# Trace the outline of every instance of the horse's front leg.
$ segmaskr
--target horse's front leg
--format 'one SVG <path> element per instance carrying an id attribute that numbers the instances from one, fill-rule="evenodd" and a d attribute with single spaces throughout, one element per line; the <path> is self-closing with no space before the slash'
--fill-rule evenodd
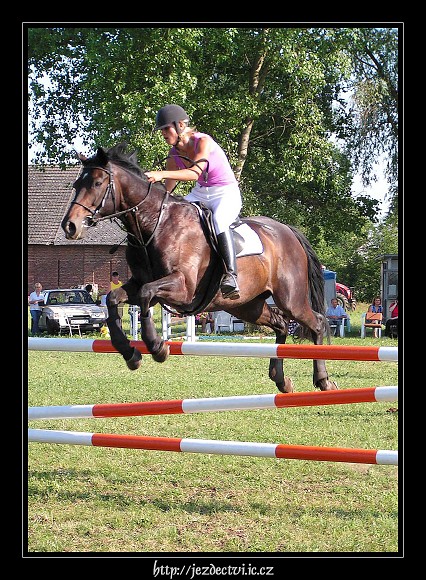
<path id="1" fill-rule="evenodd" d="M 110 291 L 107 296 L 106 301 L 108 312 L 107 324 L 111 338 L 111 342 L 114 347 L 121 354 L 125 360 L 127 365 L 130 370 L 135 370 L 139 368 L 141 364 L 142 355 L 138 350 L 131 346 L 129 341 L 122 328 L 121 319 L 118 313 L 118 305 L 124 302 L 129 298 L 124 284 L 123 286 L 117 289 Z"/>
<path id="2" fill-rule="evenodd" d="M 168 358 L 169 352 L 169 345 L 163 341 L 162 337 L 158 335 L 154 322 L 153 322 L 150 310 L 149 309 L 146 315 L 141 314 L 140 318 L 141 326 L 141 333 L 142 339 L 153 358 L 157 362 L 163 362 Z"/>
<path id="3" fill-rule="evenodd" d="M 276 308 L 271 308 L 266 302 L 263 304 L 262 315 L 258 320 L 258 324 L 268 326 L 275 331 L 276 338 L 275 344 L 285 344 L 288 333 L 288 323 L 282 312 Z M 275 383 L 278 390 L 283 393 L 292 393 L 294 390 L 293 382 L 290 377 L 286 377 L 284 374 L 284 363 L 283 359 L 271 358 L 269 364 L 269 378 Z"/>
<path id="4" fill-rule="evenodd" d="M 192 299 L 191 291 L 189 290 L 184 277 L 182 273 L 177 272 L 158 280 L 144 284 L 139 291 L 141 314 L 141 331 L 142 339 L 153 358 L 157 362 L 164 362 L 167 358 L 169 354 L 169 346 L 157 332 L 149 310 L 151 302 L 154 298 L 163 300 L 166 304 L 170 302 L 175 303 L 189 303 Z"/>
<path id="5" fill-rule="evenodd" d="M 281 311 L 276 308 L 272 308 L 262 299 L 258 297 L 245 305 L 244 307 L 232 309 L 232 314 L 254 324 L 266 326 L 274 330 L 276 337 L 276 344 L 285 344 L 288 332 L 288 324 Z M 293 381 L 284 375 L 284 363 L 283 359 L 271 358 L 269 362 L 269 377 L 275 384 L 278 390 L 284 393 L 290 393 L 294 391 Z"/>

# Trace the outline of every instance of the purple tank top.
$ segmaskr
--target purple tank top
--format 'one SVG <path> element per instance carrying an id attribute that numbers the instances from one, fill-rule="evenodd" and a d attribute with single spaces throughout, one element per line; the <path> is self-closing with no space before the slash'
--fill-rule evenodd
<path id="1" fill-rule="evenodd" d="M 225 153 L 221 147 L 207 134 L 197 132 L 194 134 L 195 150 L 197 152 L 198 141 L 202 137 L 208 137 L 211 141 L 211 147 L 208 159 L 209 163 L 208 168 L 208 178 L 206 182 L 204 179 L 204 173 L 201 174 L 197 181 L 202 186 L 221 186 L 225 185 L 236 184 L 236 179 Z M 183 161 L 179 156 L 179 152 L 173 146 L 170 152 L 179 168 L 186 168 Z"/>

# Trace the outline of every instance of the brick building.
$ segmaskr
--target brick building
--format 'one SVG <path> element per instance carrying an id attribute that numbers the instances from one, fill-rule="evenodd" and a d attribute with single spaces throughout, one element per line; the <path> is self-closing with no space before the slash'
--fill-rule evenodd
<path id="1" fill-rule="evenodd" d="M 114 244 L 120 244 L 125 237 L 125 233 L 115 221 L 106 220 L 87 230 L 86 236 L 83 240 L 71 241 L 67 240 L 61 227 L 61 222 L 69 206 L 74 194 L 71 186 L 80 173 L 81 165 L 70 166 L 65 171 L 56 166 L 49 166 L 42 170 L 36 166 L 29 165 L 28 173 L 28 295 L 33 289 L 35 281 L 40 281 L 44 289 L 60 287 L 73 287 L 88 283 L 97 284 L 101 293 L 108 291 L 111 272 L 117 269 L 123 282 L 131 276 L 125 258 L 125 241 L 113 255 L 108 252 Z"/>

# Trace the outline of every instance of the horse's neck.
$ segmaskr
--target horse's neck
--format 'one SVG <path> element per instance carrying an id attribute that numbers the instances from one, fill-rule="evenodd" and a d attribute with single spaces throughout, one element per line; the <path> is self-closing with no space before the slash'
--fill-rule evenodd
<path id="1" fill-rule="evenodd" d="M 144 178 L 132 175 L 133 179 L 128 179 L 132 174 L 126 171 L 126 180 L 120 183 L 120 197 L 119 201 L 120 211 L 127 211 L 119 217 L 126 229 L 138 237 L 141 233 L 145 235 L 150 233 L 156 225 L 160 215 L 162 206 L 166 191 L 160 184 L 149 184 Z"/>

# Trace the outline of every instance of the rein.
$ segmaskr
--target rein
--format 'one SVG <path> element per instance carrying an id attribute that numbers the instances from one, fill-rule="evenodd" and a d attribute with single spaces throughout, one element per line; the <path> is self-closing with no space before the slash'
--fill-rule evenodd
<path id="1" fill-rule="evenodd" d="M 105 216 L 99 216 L 97 215 L 104 206 L 110 194 L 113 202 L 114 210 L 116 209 L 115 188 L 113 172 L 105 168 L 97 166 L 89 166 L 90 169 L 98 169 L 107 173 L 109 177 L 109 182 L 102 199 L 94 211 L 93 210 L 77 201 L 72 201 L 71 204 L 79 205 L 91 213 L 90 222 L 88 225 L 91 227 L 104 220 L 117 218 L 131 212 L 135 213 L 139 210 L 139 206 L 143 203 L 150 193 L 153 183 L 149 182 L 149 183 L 146 195 L 134 206 L 130 208 Z M 138 220 L 135 220 L 139 233 L 140 239 L 137 241 L 145 248 L 150 244 L 160 223 L 163 212 L 166 206 L 166 202 L 169 196 L 169 192 L 166 191 L 161 204 L 157 222 L 147 242 L 144 242 L 142 232 L 141 232 Z M 127 234 L 133 236 L 137 239 L 135 235 L 126 230 Z"/>
<path id="2" fill-rule="evenodd" d="M 173 159 L 173 157 L 177 157 L 185 160 L 191 163 L 191 165 L 189 168 L 194 166 L 195 165 L 199 169 L 204 180 L 206 183 L 208 180 L 209 164 L 209 160 L 205 158 L 197 159 L 199 160 L 195 161 L 186 156 L 179 154 L 175 155 L 169 155 L 160 162 L 164 163 L 167 159 Z M 206 163 L 206 168 L 203 172 L 203 170 L 198 163 L 198 162 L 202 162 L 200 161 L 205 161 Z M 185 165 L 184 168 L 186 168 Z"/>
<path id="3" fill-rule="evenodd" d="M 102 216 L 93 218 L 94 224 L 95 226 L 99 222 L 108 219 L 112 219 L 123 215 L 130 212 L 137 212 L 139 207 L 148 196 L 150 192 L 151 188 L 153 184 L 150 181 L 148 188 L 147 193 L 142 200 L 132 207 L 125 210 L 119 211 L 121 212 L 116 212 L 107 216 Z M 113 196 L 114 205 L 115 209 L 115 198 Z M 113 186 L 114 188 L 114 183 Z"/>
<path id="4" fill-rule="evenodd" d="M 71 202 L 71 204 L 75 204 L 81 206 L 92 214 L 90 226 L 95 226 L 98 222 L 108 219 L 112 219 L 123 215 L 130 212 L 136 212 L 138 209 L 140 204 L 146 199 L 150 192 L 152 185 L 150 181 L 147 192 L 143 199 L 134 206 L 125 210 L 111 214 L 107 216 L 96 216 L 104 206 L 110 193 L 112 198 L 115 210 L 116 206 L 115 195 L 115 187 L 113 173 L 105 168 L 96 166 L 90 166 L 91 169 L 99 169 L 107 173 L 109 177 L 109 183 L 106 189 L 103 197 L 100 203 L 95 210 L 93 210 L 76 201 Z"/>

